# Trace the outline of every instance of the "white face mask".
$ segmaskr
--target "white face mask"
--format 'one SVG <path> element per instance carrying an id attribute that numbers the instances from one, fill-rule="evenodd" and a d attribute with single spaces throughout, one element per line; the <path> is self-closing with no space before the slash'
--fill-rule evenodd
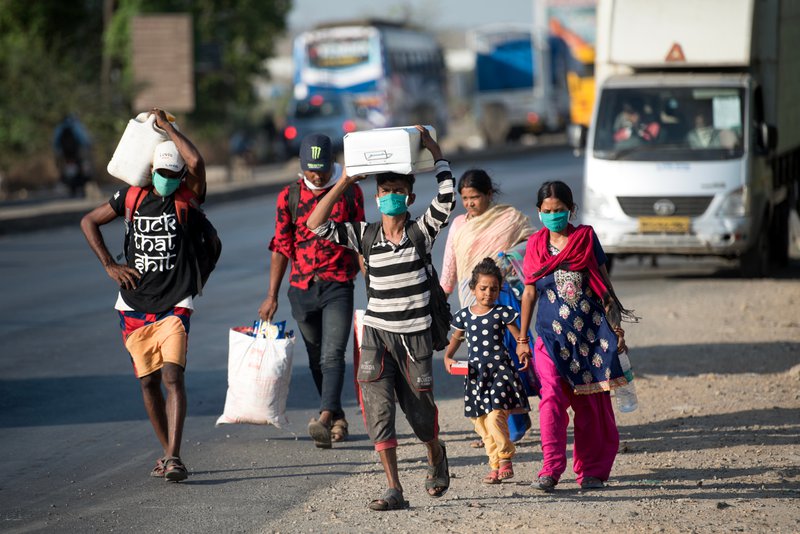
<path id="1" fill-rule="evenodd" d="M 327 183 L 322 187 L 317 187 L 306 178 L 303 173 L 298 173 L 298 176 L 303 179 L 307 187 L 312 190 L 323 190 L 328 189 L 332 187 L 338 182 L 342 175 L 342 166 L 338 163 L 334 163 L 332 172 L 331 177 Z"/>

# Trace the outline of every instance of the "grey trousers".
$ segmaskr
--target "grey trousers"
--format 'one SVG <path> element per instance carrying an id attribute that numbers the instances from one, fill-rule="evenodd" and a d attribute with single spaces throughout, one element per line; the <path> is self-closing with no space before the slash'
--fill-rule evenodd
<path id="1" fill-rule="evenodd" d="M 398 334 L 365 326 L 357 375 L 362 394 L 362 406 L 369 435 L 378 451 L 396 447 L 397 443 L 395 427 L 396 399 L 416 436 L 425 443 L 438 438 L 438 411 L 434 401 L 432 365 L 432 343 L 429 331 L 407 334 Z"/>

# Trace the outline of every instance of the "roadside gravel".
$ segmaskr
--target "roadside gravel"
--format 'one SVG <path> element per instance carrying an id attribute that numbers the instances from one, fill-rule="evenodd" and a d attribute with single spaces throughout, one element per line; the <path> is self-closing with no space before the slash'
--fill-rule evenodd
<path id="1" fill-rule="evenodd" d="M 627 327 L 641 408 L 630 414 L 617 414 L 622 446 L 606 489 L 581 492 L 569 467 L 555 493 L 547 496 L 530 486 L 541 463 L 536 410 L 532 413 L 535 426 L 522 442 L 514 462 L 517 478 L 497 486 L 485 486 L 479 482 L 487 470 L 483 453 L 468 446 L 474 436 L 463 414 L 459 379 L 442 375 L 437 384 L 442 437 L 447 442 L 453 479 L 450 491 L 440 501 L 427 498 L 422 487 L 425 474 L 424 451 L 403 421 L 398 453 L 406 498 L 411 502 L 411 510 L 381 513 L 367 511 L 367 502 L 382 495 L 385 479 L 376 454 L 364 447 L 365 436 L 352 446 L 327 451 L 331 461 L 361 462 L 354 475 L 339 478 L 309 495 L 305 508 L 287 510 L 265 526 L 264 532 L 461 532 L 536 531 L 705 532 L 797 532 L 800 514 L 800 290 L 797 280 L 673 279 L 657 303 L 647 291 L 647 280 L 633 281 L 626 302 L 645 319 L 639 324 Z"/>

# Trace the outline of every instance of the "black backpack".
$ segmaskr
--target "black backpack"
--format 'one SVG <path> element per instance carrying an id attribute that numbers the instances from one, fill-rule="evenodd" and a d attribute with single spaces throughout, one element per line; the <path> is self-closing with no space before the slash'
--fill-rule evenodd
<path id="1" fill-rule="evenodd" d="M 221 254 L 222 245 L 216 229 L 203 212 L 194 196 L 185 185 L 183 183 L 174 194 L 177 219 L 184 230 L 184 234 L 190 237 L 189 241 L 197 264 L 198 280 L 198 295 L 202 295 L 202 291 Z M 142 187 L 133 186 L 128 189 L 125 200 L 125 212 L 126 230 L 124 247 L 126 256 L 128 255 L 131 223 L 133 216 L 147 193 L 152 190 L 152 186 Z"/>
<path id="2" fill-rule="evenodd" d="M 452 317 L 447 296 L 441 286 L 439 280 L 438 275 L 432 263 L 431 255 L 426 252 L 424 234 L 413 221 L 405 226 L 408 237 L 412 242 L 418 254 L 425 263 L 430 295 L 429 312 L 432 318 L 431 330 L 433 350 L 438 351 L 444 350 L 449 343 L 448 336 Z M 368 263 L 371 249 L 375 242 L 381 227 L 381 222 L 367 224 L 362 239 L 362 252 L 367 273 L 365 277 L 368 299 L 370 294 L 369 281 L 369 267 Z"/>

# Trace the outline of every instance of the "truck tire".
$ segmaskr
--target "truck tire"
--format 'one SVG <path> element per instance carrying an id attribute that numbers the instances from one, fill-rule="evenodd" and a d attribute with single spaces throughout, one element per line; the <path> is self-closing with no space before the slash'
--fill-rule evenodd
<path id="1" fill-rule="evenodd" d="M 771 243 L 770 250 L 772 263 L 777 267 L 784 267 L 788 265 L 789 257 L 789 217 L 790 203 L 788 199 L 776 207 L 773 215 L 772 226 L 770 233 Z"/>
<path id="2" fill-rule="evenodd" d="M 482 107 L 481 120 L 480 128 L 487 145 L 492 146 L 496 146 L 505 143 L 511 129 L 507 111 L 502 104 L 487 104 Z"/>
<path id="3" fill-rule="evenodd" d="M 771 256 L 770 252 L 771 246 L 768 221 L 765 219 L 761 224 L 755 243 L 740 257 L 740 263 L 739 268 L 741 276 L 747 278 L 758 278 L 765 277 L 769 274 L 771 262 Z"/>

